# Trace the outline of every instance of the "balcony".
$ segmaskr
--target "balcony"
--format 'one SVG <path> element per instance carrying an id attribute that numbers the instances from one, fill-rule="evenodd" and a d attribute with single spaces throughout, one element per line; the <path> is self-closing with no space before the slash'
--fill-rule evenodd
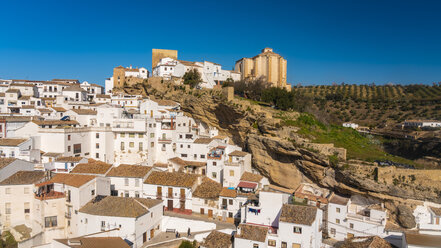
<path id="1" fill-rule="evenodd" d="M 373 219 L 367 216 L 359 215 L 361 214 L 348 213 L 347 216 L 348 219 L 350 219 L 363 222 L 370 222 L 374 224 L 380 225 L 382 224 L 382 220 L 377 219 Z"/>
<path id="2" fill-rule="evenodd" d="M 61 192 L 52 191 L 48 193 L 37 194 L 35 195 L 35 199 L 42 200 L 46 200 L 55 199 L 64 198 L 65 196 L 65 194 Z"/>
<path id="3" fill-rule="evenodd" d="M 222 156 L 222 154 L 212 154 L 208 153 L 207 156 L 208 159 L 212 159 L 221 160 Z"/>
<path id="4" fill-rule="evenodd" d="M 222 205 L 221 208 L 223 210 L 227 210 L 228 206 L 226 205 Z"/>

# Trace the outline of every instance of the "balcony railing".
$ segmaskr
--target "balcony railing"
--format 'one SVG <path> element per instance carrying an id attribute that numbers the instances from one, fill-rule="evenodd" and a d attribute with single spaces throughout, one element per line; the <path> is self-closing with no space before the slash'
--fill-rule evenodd
<path id="1" fill-rule="evenodd" d="M 170 143 L 173 141 L 169 138 L 163 137 L 161 138 L 159 138 L 158 141 L 160 143 Z"/>
<path id="2" fill-rule="evenodd" d="M 222 156 L 221 154 L 209 154 L 211 153 L 207 154 L 207 158 L 210 159 L 215 159 L 219 160 L 223 157 Z"/>
<path id="3" fill-rule="evenodd" d="M 371 222 L 377 224 L 382 224 L 382 220 L 377 219 L 373 219 L 369 217 L 358 214 L 348 213 L 347 216 L 347 218 L 355 220 L 357 220 L 365 222 Z"/>

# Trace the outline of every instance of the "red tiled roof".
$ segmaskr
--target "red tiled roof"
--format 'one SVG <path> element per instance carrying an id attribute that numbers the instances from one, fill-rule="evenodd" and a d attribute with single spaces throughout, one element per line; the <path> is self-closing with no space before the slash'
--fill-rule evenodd
<path id="1" fill-rule="evenodd" d="M 253 189 L 257 187 L 257 184 L 256 183 L 244 182 L 240 182 L 237 187 L 247 188 L 251 188 Z"/>

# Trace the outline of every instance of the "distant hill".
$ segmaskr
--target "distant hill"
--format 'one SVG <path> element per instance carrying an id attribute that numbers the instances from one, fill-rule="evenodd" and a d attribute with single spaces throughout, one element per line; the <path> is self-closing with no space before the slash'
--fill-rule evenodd
<path id="1" fill-rule="evenodd" d="M 423 85 L 384 85 L 380 86 L 372 85 L 345 85 L 319 86 L 307 86 L 293 87 L 293 91 L 298 91 L 312 98 L 313 104 L 319 109 L 326 112 L 335 117 L 342 122 L 346 122 L 350 121 L 367 126 L 376 126 L 387 123 L 392 124 L 400 123 L 407 119 L 434 119 L 441 120 L 441 84 L 434 84 L 433 86 Z"/>

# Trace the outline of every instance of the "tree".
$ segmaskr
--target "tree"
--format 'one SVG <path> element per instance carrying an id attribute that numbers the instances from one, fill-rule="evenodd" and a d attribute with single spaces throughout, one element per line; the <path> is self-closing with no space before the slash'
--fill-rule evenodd
<path id="1" fill-rule="evenodd" d="M 200 73 L 195 69 L 192 69 L 184 74 L 183 78 L 184 82 L 184 84 L 189 85 L 190 85 L 191 88 L 194 88 L 199 85 L 202 81 Z"/>
<path id="2" fill-rule="evenodd" d="M 232 78 L 228 78 L 223 82 L 222 87 L 230 87 L 234 86 L 234 80 Z"/>
<path id="3" fill-rule="evenodd" d="M 185 240 L 180 244 L 179 248 L 192 248 L 196 247 L 189 241 Z"/>

